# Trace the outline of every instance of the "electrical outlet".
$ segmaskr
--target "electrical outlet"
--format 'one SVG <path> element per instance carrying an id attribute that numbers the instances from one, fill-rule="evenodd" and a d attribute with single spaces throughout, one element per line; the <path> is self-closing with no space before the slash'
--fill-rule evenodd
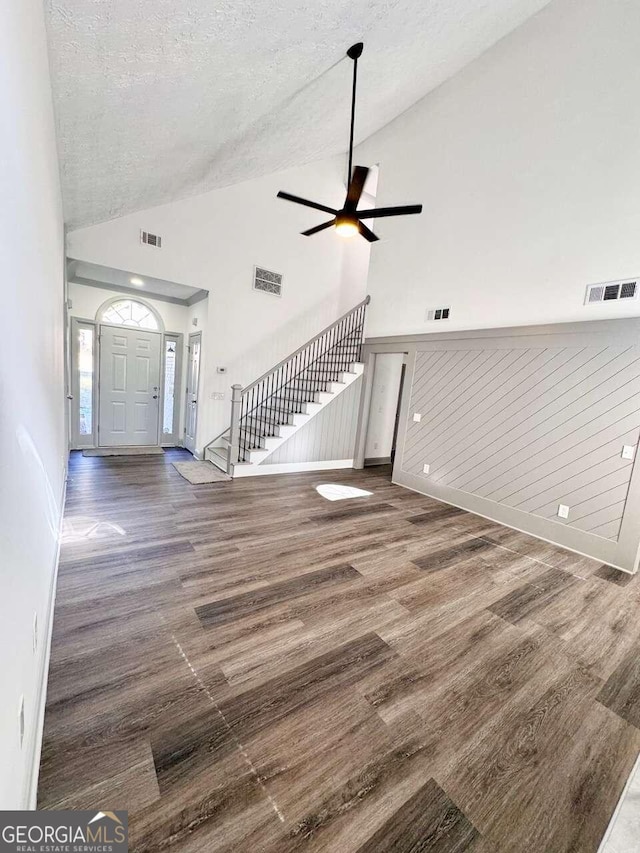
<path id="1" fill-rule="evenodd" d="M 430 470 L 430 465 L 428 464 L 424 464 L 423 467 L 423 473 L 425 474 L 429 474 Z"/>
<path id="2" fill-rule="evenodd" d="M 220 366 L 216 368 L 216 372 L 219 374 L 226 374 L 227 372 L 227 368 L 224 366 Z"/>
<path id="3" fill-rule="evenodd" d="M 34 655 L 37 651 L 38 645 L 38 622 L 37 611 L 33 618 L 33 649 Z"/>
<path id="4" fill-rule="evenodd" d="M 635 446 L 629 445 L 624 445 L 622 449 L 621 458 L 629 460 L 633 460 L 635 453 Z"/>
<path id="5" fill-rule="evenodd" d="M 25 726 L 24 696 L 25 695 L 21 695 L 19 700 L 18 717 L 18 727 L 19 745 L 22 750 L 24 740 Z"/>
<path id="6" fill-rule="evenodd" d="M 378 448 L 378 444 L 376 441 L 374 444 L 374 450 L 377 450 Z"/>
<path id="7" fill-rule="evenodd" d="M 420 422 L 421 420 L 421 414 L 419 413 L 414 413 L 413 416 L 413 421 L 416 422 Z"/>
<path id="8" fill-rule="evenodd" d="M 558 513 L 557 513 L 560 518 L 567 519 L 569 515 L 569 507 L 565 505 L 560 504 L 558 507 Z"/>

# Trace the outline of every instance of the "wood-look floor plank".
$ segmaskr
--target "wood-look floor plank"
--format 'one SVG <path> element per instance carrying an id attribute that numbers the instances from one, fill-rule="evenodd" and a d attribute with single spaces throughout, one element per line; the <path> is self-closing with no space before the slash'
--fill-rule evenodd
<path id="1" fill-rule="evenodd" d="M 306 853 L 467 850 L 476 853 L 595 853 L 640 746 L 639 627 L 640 579 L 391 484 L 387 467 L 256 478 L 202 486 L 190 486 L 169 464 L 185 452 L 169 451 L 163 457 L 89 458 L 72 453 L 54 626 L 39 795 L 42 808 L 128 808 L 132 851 Z M 354 484 L 372 495 L 331 504 L 315 490 L 322 483 Z"/>
<path id="2" fill-rule="evenodd" d="M 358 853 L 385 853 L 390 850 L 399 853 L 462 853 L 474 842 L 478 834 L 474 827 L 432 778 L 415 794 L 364 844 L 359 848 Z"/>
<path id="3" fill-rule="evenodd" d="M 576 583 L 575 577 L 553 568 L 548 570 L 534 580 L 513 591 L 489 606 L 489 609 L 497 615 L 511 622 L 516 623 L 532 615 L 537 611 L 542 609 L 550 602 L 563 590 Z"/>
<path id="4" fill-rule="evenodd" d="M 614 672 L 610 676 L 597 697 L 600 702 L 623 719 L 640 729 L 640 643 L 636 643 L 631 648 Z"/>
<path id="5" fill-rule="evenodd" d="M 275 603 L 289 602 L 304 596 L 318 589 L 331 585 L 337 585 L 346 580 L 360 579 L 361 575 L 350 565 L 346 564 L 313 572 L 306 573 L 300 576 L 258 588 L 253 591 L 215 601 L 196 607 L 196 612 L 204 627 L 215 625 L 241 618 L 246 615 L 254 614 L 267 608 Z"/>

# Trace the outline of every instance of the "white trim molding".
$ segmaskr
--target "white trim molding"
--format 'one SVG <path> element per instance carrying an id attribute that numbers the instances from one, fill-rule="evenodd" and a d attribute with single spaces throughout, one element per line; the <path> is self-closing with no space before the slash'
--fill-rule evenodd
<path id="1" fill-rule="evenodd" d="M 249 463 L 244 464 L 240 463 L 235 465 L 233 475 L 234 478 L 281 474 L 301 472 L 308 472 L 340 469 L 353 468 L 353 459 L 345 459 L 341 460 L 333 460 L 309 462 L 296 462 L 286 463 L 253 465 Z"/>
<path id="2" fill-rule="evenodd" d="M 43 740 L 48 680 L 51 652 L 55 603 L 66 498 L 68 475 L 68 470 L 66 465 L 61 498 L 61 507 L 59 520 L 52 578 L 49 593 L 49 598 L 47 610 L 47 620 L 43 634 L 46 639 L 46 643 L 42 657 L 35 700 L 36 714 L 31 746 L 30 770 L 27 774 L 23 796 L 24 808 L 32 810 L 37 809 L 37 796 L 40 764 Z"/>

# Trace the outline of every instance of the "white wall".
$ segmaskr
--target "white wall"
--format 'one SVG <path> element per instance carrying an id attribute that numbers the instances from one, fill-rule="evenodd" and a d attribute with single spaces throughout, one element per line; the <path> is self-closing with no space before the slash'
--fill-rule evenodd
<path id="1" fill-rule="evenodd" d="M 27 806 L 41 729 L 40 692 L 46 655 L 48 623 L 62 503 L 66 458 L 63 373 L 63 225 L 42 0 L 21 0 L 15 3 L 3 3 L 0 10 L 0 225 L 0 264 L 2 296 L 0 327 L 3 357 L 0 378 L 0 649 L 0 810 Z M 21 750 L 18 733 L 18 707 L 21 694 L 25 701 L 25 739 Z M 35 613 L 39 624 L 39 646 L 34 653 L 32 628 Z"/>
<path id="2" fill-rule="evenodd" d="M 392 451 L 394 430 L 399 399 L 400 384 L 404 357 L 404 353 L 380 353 L 375 356 L 373 380 L 365 446 L 365 459 L 378 459 L 390 457 Z"/>
<path id="3" fill-rule="evenodd" d="M 634 0 L 557 0 L 365 143 L 356 152 L 356 161 L 381 162 L 378 205 L 423 202 L 423 215 L 395 220 L 380 220 L 375 227 L 385 239 L 373 247 L 369 283 L 372 300 L 367 332 L 369 336 L 483 327 L 619 317 L 640 314 L 640 301 L 585 307 L 583 302 L 586 284 L 640 275 L 640 154 L 640 79 L 638 56 L 640 37 L 640 5 Z M 446 323 L 424 323 L 425 309 L 450 304 L 453 318 Z"/>
<path id="4" fill-rule="evenodd" d="M 205 288 L 210 292 L 207 323 L 202 325 L 204 361 L 198 432 L 199 448 L 225 427 L 228 421 L 230 389 L 232 383 L 248 384 L 365 297 L 368 248 L 364 241 L 343 241 L 331 230 L 307 239 L 298 232 L 323 221 L 325 215 L 275 198 L 279 189 L 337 206 L 344 200 L 344 157 L 331 159 L 148 210 L 70 233 L 68 247 L 70 257 Z M 253 268 L 256 264 L 284 274 L 282 298 L 252 290 Z M 157 250 L 139 244 L 140 228 L 162 235 L 163 249 Z M 225 401 L 211 400 L 212 392 L 225 391 Z M 227 367 L 227 374 L 217 374 L 217 366 Z"/>

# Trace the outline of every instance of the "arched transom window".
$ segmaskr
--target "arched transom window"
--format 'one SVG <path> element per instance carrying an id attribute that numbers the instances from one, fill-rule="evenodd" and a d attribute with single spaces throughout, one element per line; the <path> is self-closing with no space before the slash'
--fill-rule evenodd
<path id="1" fill-rule="evenodd" d="M 136 300 L 124 298 L 113 301 L 102 310 L 99 321 L 105 323 L 129 326 L 153 330 L 158 330 L 159 326 L 157 317 L 149 307 Z"/>

